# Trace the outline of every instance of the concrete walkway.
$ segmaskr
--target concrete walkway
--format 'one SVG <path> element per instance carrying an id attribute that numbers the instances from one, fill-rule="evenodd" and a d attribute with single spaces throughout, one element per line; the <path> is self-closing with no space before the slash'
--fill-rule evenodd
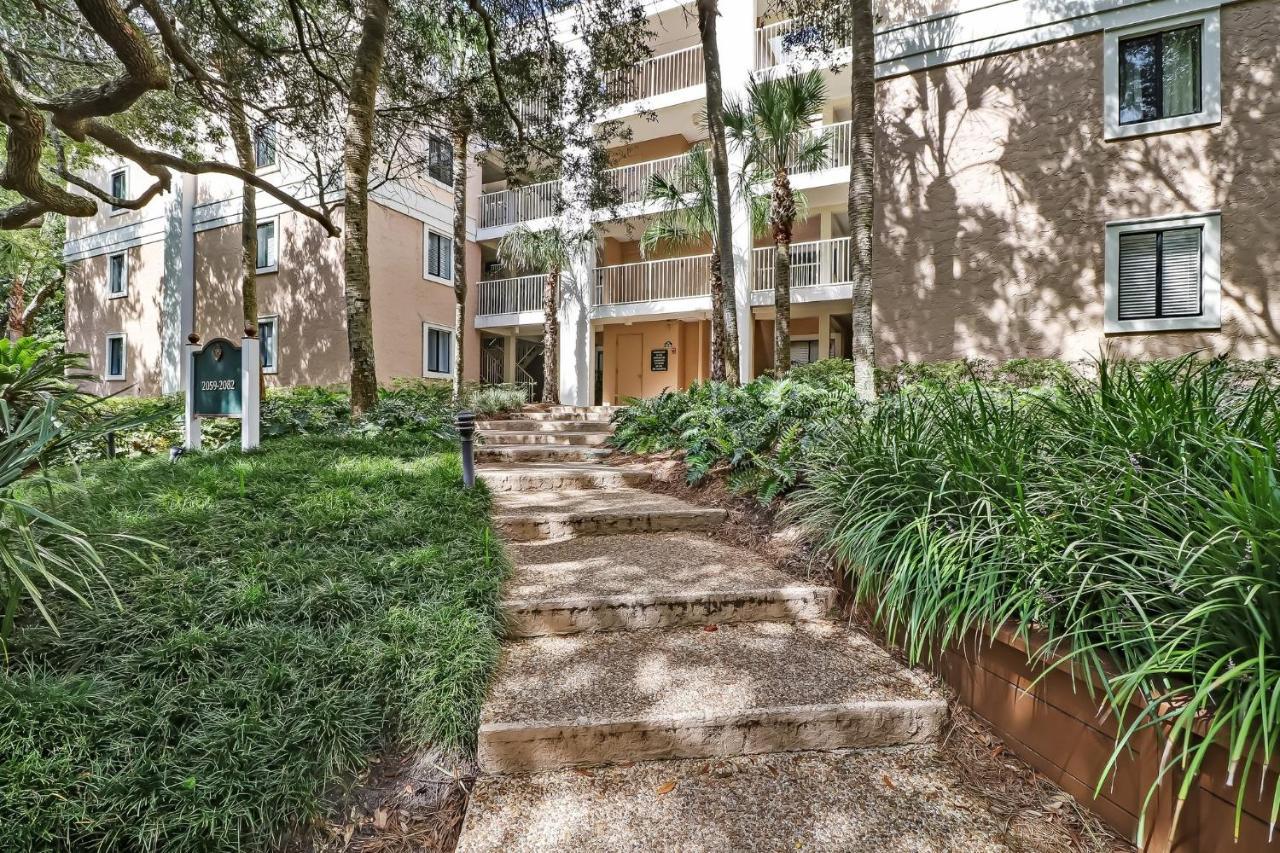
<path id="1" fill-rule="evenodd" d="M 777 850 L 1005 850 L 1000 823 L 935 760 L 936 743 L 947 715 L 946 703 L 925 680 L 831 616 L 834 590 L 798 582 L 749 552 L 711 537 L 726 513 L 645 491 L 646 471 L 602 464 L 610 428 L 608 410 L 558 408 L 482 423 L 481 473 L 495 494 L 495 513 L 516 568 L 503 597 L 511 634 L 482 713 L 477 754 L 483 776 L 475 787 L 458 847 L 460 851 Z"/>

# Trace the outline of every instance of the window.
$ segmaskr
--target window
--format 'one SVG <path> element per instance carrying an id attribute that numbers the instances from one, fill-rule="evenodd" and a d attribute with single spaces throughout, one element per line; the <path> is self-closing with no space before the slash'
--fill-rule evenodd
<path id="1" fill-rule="evenodd" d="M 1220 217 L 1217 213 L 1155 220 L 1118 222 L 1107 225 L 1106 256 L 1105 332 L 1144 332 L 1218 328 L 1220 324 Z"/>
<path id="2" fill-rule="evenodd" d="M 256 266 L 258 272 L 274 272 L 278 266 L 278 258 L 277 235 L 278 223 L 274 219 L 257 223 L 257 249 Z"/>
<path id="3" fill-rule="evenodd" d="M 451 186 L 453 179 L 453 147 L 451 142 L 443 137 L 432 134 L 428 140 L 428 176 L 438 182 Z"/>
<path id="4" fill-rule="evenodd" d="M 128 197 L 128 170 L 123 168 L 112 172 L 110 176 L 110 195 L 116 198 L 123 199 Z M 126 212 L 126 208 L 120 207 L 113 204 L 111 208 L 112 215 Z"/>
<path id="5" fill-rule="evenodd" d="M 108 298 L 119 298 L 127 295 L 128 278 L 127 257 L 125 253 L 119 253 L 108 256 Z"/>
<path id="6" fill-rule="evenodd" d="M 808 364 L 818 360 L 818 343 L 816 339 L 814 340 L 793 340 L 791 343 L 791 364 L 795 365 Z"/>
<path id="7" fill-rule="evenodd" d="M 259 170 L 277 166 L 277 128 L 275 122 L 267 122 L 255 128 L 253 141 L 255 164 Z"/>
<path id="8" fill-rule="evenodd" d="M 105 378 L 109 380 L 123 380 L 126 375 L 126 361 L 125 338 L 124 334 L 111 334 L 106 337 L 106 369 Z"/>
<path id="9" fill-rule="evenodd" d="M 429 230 L 426 233 L 426 276 L 446 281 L 452 281 L 453 272 L 452 267 L 453 242 L 450 238 Z"/>
<path id="10" fill-rule="evenodd" d="M 1217 9 L 1198 15 L 1106 31 L 1104 38 L 1105 68 L 1104 97 L 1106 139 L 1111 139 L 1207 125 L 1220 121 L 1220 16 Z"/>
<path id="11" fill-rule="evenodd" d="M 271 374 L 277 373 L 278 367 L 278 351 L 277 316 L 259 317 L 258 324 L 258 334 L 262 367 L 264 373 Z"/>
<path id="12" fill-rule="evenodd" d="M 451 330 L 440 327 L 424 324 L 423 328 L 424 352 L 424 363 L 423 368 L 424 376 L 452 376 L 453 364 L 453 334 Z"/>

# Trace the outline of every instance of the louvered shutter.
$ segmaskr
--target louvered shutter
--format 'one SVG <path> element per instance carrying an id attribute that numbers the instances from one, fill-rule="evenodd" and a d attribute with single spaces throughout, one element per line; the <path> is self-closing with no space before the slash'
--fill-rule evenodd
<path id="1" fill-rule="evenodd" d="M 446 279 L 452 279 L 452 263 L 453 243 L 450 238 L 440 237 L 439 245 L 440 259 L 440 277 Z"/>
<path id="2" fill-rule="evenodd" d="M 427 271 L 429 275 L 436 276 L 440 276 L 440 239 L 438 235 L 428 232 L 428 248 Z"/>
<path id="3" fill-rule="evenodd" d="M 1160 315 L 1166 317 L 1195 316 L 1201 313 L 1201 228 L 1184 228 L 1165 231 L 1161 235 L 1161 265 Z"/>
<path id="4" fill-rule="evenodd" d="M 1159 237 L 1158 232 L 1122 233 L 1119 242 L 1119 283 L 1118 288 L 1119 320 L 1127 320 L 1151 318 L 1156 316 L 1156 301 L 1159 255 L 1158 251 Z"/>

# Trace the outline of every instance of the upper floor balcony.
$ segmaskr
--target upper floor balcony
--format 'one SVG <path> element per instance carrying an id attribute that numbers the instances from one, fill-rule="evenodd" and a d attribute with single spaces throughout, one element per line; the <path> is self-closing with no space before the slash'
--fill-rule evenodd
<path id="1" fill-rule="evenodd" d="M 816 43 L 819 35 L 814 25 L 806 25 L 791 19 L 766 24 L 756 30 L 755 58 L 754 67 L 759 71 L 804 59 L 810 55 L 807 46 Z"/>
<path id="2" fill-rule="evenodd" d="M 477 283 L 477 325 L 481 327 L 499 325 L 520 325 L 540 321 L 543 311 L 543 291 L 546 280 L 546 274 L 534 274 L 507 278 L 483 280 Z"/>
<path id="3" fill-rule="evenodd" d="M 651 57 L 625 70 L 612 73 L 605 81 L 612 100 L 618 106 L 607 115 L 620 115 L 635 111 L 626 106 L 641 101 L 648 107 L 662 106 L 654 100 L 680 93 L 688 97 L 673 97 L 673 103 L 701 95 L 690 90 L 705 84 L 702 46 L 698 44 Z"/>
<path id="4" fill-rule="evenodd" d="M 595 270 L 594 305 L 597 314 L 614 313 L 610 309 L 622 306 L 660 303 L 671 300 L 681 300 L 710 296 L 710 254 L 703 254 L 659 260 L 644 261 L 600 267 Z"/>
<path id="5" fill-rule="evenodd" d="M 792 301 L 800 302 L 847 297 L 850 283 L 849 278 L 850 241 L 848 237 L 838 237 L 823 240 L 790 244 Z M 771 304 L 775 278 L 776 246 L 766 246 L 753 249 L 752 304 L 757 305 Z"/>
<path id="6" fill-rule="evenodd" d="M 561 180 L 553 180 L 531 185 L 483 193 L 480 200 L 481 207 L 480 228 L 494 228 L 551 217 L 557 213 L 561 195 Z"/>

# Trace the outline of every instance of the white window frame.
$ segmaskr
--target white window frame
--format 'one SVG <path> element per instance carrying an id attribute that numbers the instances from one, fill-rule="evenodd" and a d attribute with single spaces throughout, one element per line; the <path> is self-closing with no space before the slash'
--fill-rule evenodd
<path id="1" fill-rule="evenodd" d="M 117 299 L 127 297 L 129 292 L 129 253 L 126 251 L 110 253 L 107 257 L 107 295 L 108 299 Z M 111 262 L 114 257 L 119 257 L 123 259 L 122 268 L 122 281 L 123 287 L 120 292 L 112 292 L 111 287 Z"/>
<path id="2" fill-rule="evenodd" d="M 422 325 L 422 374 L 424 378 L 452 378 L 457 364 L 457 348 L 458 344 L 452 328 L 425 321 Z M 429 360 L 429 330 L 434 330 L 447 334 L 451 342 L 449 371 L 444 373 L 428 370 Z"/>
<path id="3" fill-rule="evenodd" d="M 430 162 L 430 147 L 433 141 L 437 141 L 446 145 L 452 148 L 452 140 L 440 133 L 430 133 L 428 136 L 428 162 Z M 435 185 L 452 190 L 452 184 L 440 180 L 431 174 L 428 167 L 425 173 L 428 180 Z M 451 151 L 450 167 L 451 171 L 453 167 L 452 160 L 452 153 Z"/>
<path id="4" fill-rule="evenodd" d="M 254 154 L 255 173 L 260 174 L 268 174 L 279 170 L 280 150 L 279 143 L 280 139 L 278 122 L 270 120 L 261 123 L 254 127 L 251 140 Z M 260 133 L 265 130 L 272 135 L 272 148 L 275 160 L 269 165 L 257 165 L 257 145 Z"/>
<path id="5" fill-rule="evenodd" d="M 257 319 L 258 327 L 258 337 L 261 349 L 262 345 L 261 328 L 264 323 L 269 323 L 273 329 L 272 341 L 274 352 L 274 364 L 270 367 L 262 366 L 262 374 L 271 375 L 279 374 L 280 344 L 279 340 L 280 326 L 278 314 L 262 315 Z M 260 351 L 265 352 L 265 348 Z"/>
<path id="6" fill-rule="evenodd" d="M 434 229 L 429 226 L 424 225 L 423 236 L 423 278 L 427 280 L 450 285 L 455 284 L 453 275 L 446 278 L 429 273 L 429 251 L 430 237 L 433 233 L 438 237 L 449 242 L 449 265 L 451 273 L 456 274 L 455 266 L 453 261 L 454 243 L 452 235 Z"/>
<path id="7" fill-rule="evenodd" d="M 121 167 L 110 171 L 108 178 L 108 192 L 113 196 L 121 198 L 127 198 L 129 190 L 129 171 L 128 167 Z M 117 175 L 123 175 L 124 193 L 114 193 L 115 179 Z M 110 216 L 116 216 L 129 212 L 128 208 L 117 206 L 113 204 L 110 210 Z"/>
<path id="8" fill-rule="evenodd" d="M 274 262 L 266 266 L 256 268 L 255 272 L 260 274 L 273 273 L 278 271 L 279 267 L 280 245 L 280 235 L 281 233 L 279 216 L 260 219 L 256 224 L 255 237 L 258 237 L 258 232 L 264 225 L 271 224 L 273 228 L 273 232 L 275 241 L 275 253 Z M 260 237 L 257 241 L 260 250 Z"/>
<path id="9" fill-rule="evenodd" d="M 1221 120 L 1221 16 L 1217 7 L 1196 13 L 1169 17 L 1104 31 L 1104 84 L 1103 89 L 1104 139 L 1111 140 L 1218 124 Z M 1176 29 L 1195 24 L 1201 24 L 1201 109 L 1198 113 L 1121 125 L 1119 116 L 1120 104 L 1119 80 L 1120 42 L 1128 38 Z M 1162 4 L 1154 4 L 1153 8 L 1162 8 Z"/>
<path id="10" fill-rule="evenodd" d="M 1104 333 L 1160 332 L 1194 330 L 1215 330 L 1221 328 L 1221 215 L 1218 210 L 1196 214 L 1123 220 L 1108 222 L 1105 227 Z M 1125 233 L 1179 228 L 1182 227 L 1201 227 L 1201 314 L 1193 317 L 1172 317 L 1119 320 L 1119 288 L 1120 236 Z"/>
<path id="11" fill-rule="evenodd" d="M 127 336 L 123 332 L 118 333 L 109 333 L 105 336 L 104 351 L 104 379 L 108 381 L 123 381 L 127 379 L 128 369 Z M 112 340 L 119 340 L 121 349 L 121 373 L 117 375 L 111 374 L 111 344 Z"/>

